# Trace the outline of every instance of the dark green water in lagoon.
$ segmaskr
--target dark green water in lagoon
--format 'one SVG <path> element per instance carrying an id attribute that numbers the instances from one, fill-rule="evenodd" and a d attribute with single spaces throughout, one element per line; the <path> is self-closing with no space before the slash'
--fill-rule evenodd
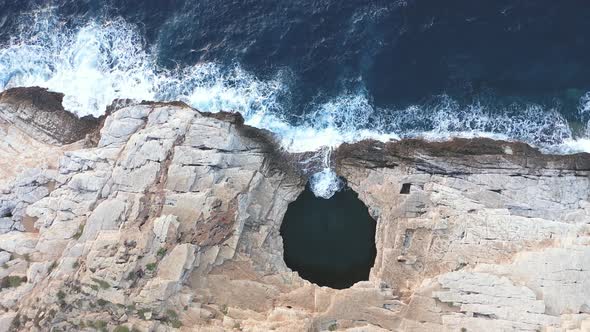
<path id="1" fill-rule="evenodd" d="M 288 267 L 297 272 L 302 278 L 319 285 L 338 289 L 347 288 L 359 281 L 368 280 L 370 270 L 374 263 L 376 254 L 375 237 L 376 221 L 371 218 L 366 207 L 358 198 L 357 194 L 349 189 L 342 190 L 329 199 L 316 198 L 308 187 L 296 200 L 290 204 L 282 224 L 280 232 L 284 243 L 284 258 Z"/>

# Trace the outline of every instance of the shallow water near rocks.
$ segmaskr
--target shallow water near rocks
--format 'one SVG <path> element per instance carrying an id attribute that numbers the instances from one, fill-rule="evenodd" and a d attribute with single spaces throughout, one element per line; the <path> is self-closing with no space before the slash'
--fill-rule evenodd
<path id="1" fill-rule="evenodd" d="M 302 278 L 319 285 L 339 289 L 347 288 L 359 281 L 368 280 L 370 270 L 374 263 L 376 254 L 375 237 L 376 221 L 370 217 L 367 207 L 358 199 L 358 195 L 352 190 L 348 188 L 338 192 L 330 199 L 317 198 L 308 187 L 288 208 L 280 230 L 284 245 L 284 258 L 288 267 L 297 272 Z"/>

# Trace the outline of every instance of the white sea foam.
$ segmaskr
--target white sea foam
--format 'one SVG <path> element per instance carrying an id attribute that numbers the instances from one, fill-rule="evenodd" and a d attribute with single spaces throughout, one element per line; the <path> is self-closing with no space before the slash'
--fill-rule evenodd
<path id="1" fill-rule="evenodd" d="M 585 127 L 585 133 L 584 133 L 586 137 L 590 137 L 590 92 L 585 93 L 580 99 L 580 103 L 578 108 L 581 121 L 586 122 Z"/>
<path id="2" fill-rule="evenodd" d="M 133 28 L 121 21 L 113 21 L 102 24 L 91 23 L 75 31 L 67 31 L 56 22 L 47 20 L 44 26 L 37 22 L 35 34 L 23 33 L 20 39 L 16 39 L 0 50 L 0 89 L 18 86 L 40 86 L 64 93 L 64 107 L 81 116 L 91 114 L 97 116 L 103 113 L 106 107 L 114 98 L 153 99 L 157 80 L 152 62 L 142 47 L 141 40 Z"/>
<path id="3" fill-rule="evenodd" d="M 564 154 L 570 154 L 584 152 L 590 152 L 590 139 L 586 138 L 580 138 L 576 139 L 570 139 L 564 140 L 564 142 L 555 146 L 544 149 L 548 152 Z"/>
<path id="4" fill-rule="evenodd" d="M 272 117 L 268 117 L 265 122 L 259 123 L 264 127 L 280 134 L 283 146 L 293 152 L 316 151 L 321 148 L 326 147 L 334 148 L 345 142 L 354 142 L 366 139 L 374 139 L 382 141 L 386 141 L 400 139 L 397 134 L 383 131 L 379 124 L 373 118 L 377 120 L 376 111 L 369 103 L 364 93 L 346 94 L 324 103 L 315 106 L 315 110 L 303 116 L 297 124 L 293 125 L 278 121 Z"/>
<path id="5" fill-rule="evenodd" d="M 329 168 L 324 168 L 323 170 L 312 175 L 310 179 L 310 186 L 316 197 L 320 197 L 325 199 L 329 199 L 337 192 L 341 190 L 343 186 L 342 182 L 335 173 L 333 169 Z"/>
<path id="6" fill-rule="evenodd" d="M 323 166 L 322 170 L 315 173 L 310 177 L 310 187 L 315 196 L 326 199 L 330 198 L 344 187 L 344 182 L 339 178 L 334 170 L 331 166 L 331 154 L 333 150 L 331 147 L 320 149 L 314 158 L 322 157 Z"/>
<path id="7" fill-rule="evenodd" d="M 17 86 L 42 86 L 65 94 L 64 108 L 80 116 L 91 114 L 98 117 L 115 98 L 126 98 L 140 100 L 181 100 L 202 111 L 215 112 L 223 110 L 241 112 L 247 124 L 275 132 L 285 149 L 292 152 L 316 151 L 325 147 L 333 148 L 343 143 L 369 139 L 385 141 L 408 137 L 420 137 L 431 140 L 443 140 L 455 137 L 490 137 L 500 139 L 524 141 L 552 152 L 568 153 L 585 151 L 590 152 L 589 128 L 584 137 L 576 139 L 567 121 L 554 109 L 547 109 L 539 105 L 512 106 L 499 110 L 478 104 L 463 106 L 445 95 L 430 105 L 408 107 L 401 110 L 375 109 L 365 90 L 347 92 L 330 100 L 315 105 L 295 123 L 287 121 L 285 115 L 290 113 L 289 105 L 283 103 L 281 97 L 289 93 L 290 80 L 288 75 L 277 74 L 274 78 L 262 80 L 242 69 L 239 65 L 229 68 L 213 63 L 206 63 L 173 70 L 158 68 L 156 56 L 145 47 L 145 43 L 136 28 L 120 19 L 90 23 L 78 28 L 67 28 L 52 15 L 40 11 L 22 17 L 21 31 L 6 45 L 0 46 L 0 90 Z M 311 177 L 311 185 L 318 197 L 329 197 L 343 186 L 327 164 L 324 169 Z M 590 123 L 590 92 L 580 100 L 580 118 Z"/>

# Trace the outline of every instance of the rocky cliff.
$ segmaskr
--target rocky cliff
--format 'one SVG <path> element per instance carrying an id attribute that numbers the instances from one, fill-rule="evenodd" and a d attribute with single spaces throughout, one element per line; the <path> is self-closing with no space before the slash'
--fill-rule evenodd
<path id="1" fill-rule="evenodd" d="M 341 146 L 333 155 L 335 169 L 368 207 L 377 224 L 377 257 L 369 279 L 342 290 L 319 287 L 302 279 L 285 265 L 279 228 L 288 206 L 303 191 L 306 181 L 295 160 L 279 148 L 270 133 L 245 126 L 239 114 L 203 114 L 181 103 L 122 103 L 101 121 L 43 112 L 49 92 L 37 91 L 43 98 L 32 100 L 30 94 L 12 94 L 12 98 L 0 98 L 0 147 L 3 157 L 0 167 L 0 330 L 203 331 L 434 331 L 559 331 L 579 331 L 590 328 L 590 217 L 589 186 L 590 156 L 585 154 L 564 156 L 544 155 L 524 144 L 482 140 L 458 140 L 442 143 L 404 141 L 387 143 L 367 142 Z M 77 139 L 59 140 L 55 130 L 67 126 Z M 63 125 L 48 127 L 46 116 Z M 14 120 L 29 115 L 30 121 Z"/>

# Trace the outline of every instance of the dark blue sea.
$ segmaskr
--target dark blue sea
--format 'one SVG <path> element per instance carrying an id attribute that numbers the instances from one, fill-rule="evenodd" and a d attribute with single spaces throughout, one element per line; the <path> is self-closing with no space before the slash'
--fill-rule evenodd
<path id="1" fill-rule="evenodd" d="M 182 100 L 203 111 L 237 111 L 243 114 L 248 124 L 275 132 L 287 150 L 306 151 L 369 138 L 385 140 L 414 137 L 437 140 L 453 137 L 489 137 L 528 142 L 546 151 L 565 153 L 590 150 L 588 122 L 590 115 L 590 4 L 586 1 L 520 0 L 413 0 L 402 1 L 312 0 L 287 1 L 273 0 L 145 0 L 67 0 L 58 1 L 0 0 L 0 90 L 16 86 L 40 85 L 65 94 L 64 106 L 78 115 L 100 115 L 114 98 Z"/>

